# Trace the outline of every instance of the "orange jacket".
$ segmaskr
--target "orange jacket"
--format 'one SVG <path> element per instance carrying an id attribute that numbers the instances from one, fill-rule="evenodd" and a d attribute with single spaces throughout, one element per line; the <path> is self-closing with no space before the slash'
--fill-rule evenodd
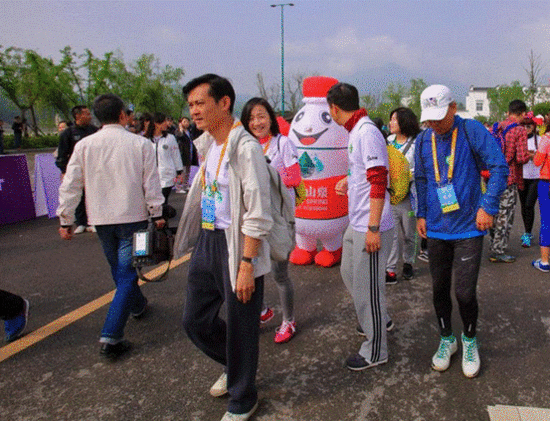
<path id="1" fill-rule="evenodd" d="M 537 166 L 541 166 L 540 179 L 550 181 L 550 136 L 548 134 L 542 137 L 537 151 L 534 158 L 534 164 Z"/>

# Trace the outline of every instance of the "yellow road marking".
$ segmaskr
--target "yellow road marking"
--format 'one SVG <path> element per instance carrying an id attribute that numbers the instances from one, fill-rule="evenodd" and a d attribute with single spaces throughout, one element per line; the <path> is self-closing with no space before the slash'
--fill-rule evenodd
<path id="1" fill-rule="evenodd" d="M 114 290 L 106 294 L 63 316 L 44 326 L 1 348 L 0 349 L 0 362 L 5 360 L 53 334 L 97 310 L 107 304 L 111 302 L 116 291 Z M 186 254 L 181 258 L 171 262 L 170 267 L 171 269 L 176 267 L 190 259 L 190 254 Z M 156 276 L 166 269 L 164 265 L 148 272 L 145 276 L 152 277 Z M 145 281 L 139 281 L 139 285 L 145 284 Z"/>

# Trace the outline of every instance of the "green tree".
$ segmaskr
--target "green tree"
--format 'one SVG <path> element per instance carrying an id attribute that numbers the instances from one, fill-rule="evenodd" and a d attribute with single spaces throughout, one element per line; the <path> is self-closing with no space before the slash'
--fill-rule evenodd
<path id="1" fill-rule="evenodd" d="M 477 115 L 473 118 L 476 120 L 482 123 L 483 124 L 489 123 L 490 122 L 489 118 L 484 116 L 478 115 Z"/>
<path id="2" fill-rule="evenodd" d="M 509 103 L 514 100 L 519 99 L 525 101 L 526 99 L 526 95 L 522 86 L 519 81 L 515 80 L 509 85 L 500 85 L 495 88 L 490 88 L 488 91 L 488 97 L 490 101 L 490 119 L 493 121 L 499 121 L 504 119 L 507 115 Z"/>
<path id="3" fill-rule="evenodd" d="M 0 86 L 9 100 L 19 109 L 22 119 L 25 119 L 26 113 L 37 99 L 33 95 L 33 90 L 25 86 L 24 81 L 24 77 L 28 70 L 28 65 L 25 59 L 25 51 L 19 48 L 11 47 L 4 49 L 0 45 Z"/>
<path id="4" fill-rule="evenodd" d="M 32 121 L 30 125 L 37 136 L 40 132 L 37 115 L 37 109 L 54 110 L 69 119 L 72 106 L 79 104 L 91 105 L 94 98 L 98 95 L 109 92 L 119 95 L 123 100 L 134 105 L 137 111 L 161 112 L 174 116 L 180 116 L 185 102 L 181 93 L 181 80 L 184 74 L 183 69 L 167 65 L 163 67 L 155 56 L 145 54 L 129 65 L 125 63 L 121 52 L 107 52 L 101 57 L 96 57 L 88 48 L 81 54 L 74 52 L 69 45 L 61 51 L 62 59 L 57 63 L 50 58 L 44 58 L 34 51 L 11 47 L 5 49 L 0 45 L 0 87 L 5 95 L 20 111 L 22 118 L 30 111 Z"/>
<path id="5" fill-rule="evenodd" d="M 373 118 L 380 117 L 384 122 L 388 122 L 390 112 L 395 109 L 402 106 L 406 106 L 412 109 L 419 118 L 421 110 L 420 105 L 420 96 L 422 92 L 428 85 L 421 79 L 411 79 L 410 84 L 408 88 L 400 84 L 389 84 L 381 96 L 382 100 L 372 94 L 368 94 L 361 97 L 361 103 L 369 112 L 369 116 Z"/>
<path id="6" fill-rule="evenodd" d="M 534 106 L 533 106 L 532 110 L 535 116 L 538 115 L 547 116 L 550 111 L 550 102 L 541 102 L 543 103 L 539 103 Z"/>
<path id="7" fill-rule="evenodd" d="M 181 91 L 182 87 L 180 82 L 184 74 L 183 68 L 175 68 L 168 65 L 161 67 L 159 60 L 152 54 L 148 55 L 144 54 L 130 65 L 130 70 L 127 76 L 126 92 L 122 94 L 123 98 L 132 103 L 138 111 L 161 112 L 173 116 L 179 117 L 185 104 Z"/>
<path id="8" fill-rule="evenodd" d="M 69 118 L 71 108 L 78 100 L 78 96 L 73 88 L 71 75 L 66 68 L 66 64 L 63 60 L 57 64 L 50 58 L 43 58 L 34 51 L 26 50 L 26 61 L 29 67 L 29 71 L 25 76 L 25 83 L 33 88 L 36 92 L 37 106 L 42 109 L 52 108 L 56 111 L 62 114 L 65 118 Z M 39 130 L 34 107 L 30 108 L 36 132 Z"/>
<path id="9" fill-rule="evenodd" d="M 418 118 L 420 118 L 421 112 L 421 107 L 420 100 L 421 94 L 428 86 L 423 79 L 411 79 L 409 88 L 407 96 L 409 100 L 408 107 L 411 108 Z"/>
<path id="10" fill-rule="evenodd" d="M 383 104 L 388 104 L 385 108 L 389 108 L 388 113 L 393 109 L 397 108 L 401 106 L 404 98 L 407 94 L 407 90 L 406 87 L 400 84 L 395 85 L 392 83 L 390 83 L 385 90 L 382 95 L 385 100 Z M 387 115 L 386 118 L 390 118 Z"/>
<path id="11" fill-rule="evenodd" d="M 129 75 L 125 64 L 120 56 L 115 56 L 115 52 L 108 52 L 104 54 L 102 58 L 95 57 L 91 50 L 86 49 L 83 56 L 84 62 L 80 67 L 85 73 L 84 89 L 85 95 L 85 103 L 91 105 L 95 97 L 101 94 L 108 93 L 113 93 L 124 98 L 124 82 L 129 80 Z"/>
<path id="12" fill-rule="evenodd" d="M 182 86 L 180 82 L 184 74 L 184 70 L 167 65 L 162 67 L 158 59 L 152 54 L 144 54 L 135 61 L 127 65 L 121 52 L 107 52 L 101 57 L 96 57 L 88 48 L 83 55 L 77 55 L 71 51 L 69 46 L 64 49 L 68 72 L 72 76 L 73 88 L 78 94 L 83 104 L 91 105 L 95 97 L 101 94 L 109 92 L 118 95 L 126 102 L 133 105 L 137 112 L 161 112 L 174 116 L 180 116 L 185 102 L 181 93 Z M 82 64 L 78 64 L 78 60 L 82 60 Z"/>
<path id="13" fill-rule="evenodd" d="M 370 94 L 368 94 L 361 97 L 360 98 L 360 105 L 368 111 L 370 116 L 376 110 L 379 105 L 380 102 L 377 96 Z"/>

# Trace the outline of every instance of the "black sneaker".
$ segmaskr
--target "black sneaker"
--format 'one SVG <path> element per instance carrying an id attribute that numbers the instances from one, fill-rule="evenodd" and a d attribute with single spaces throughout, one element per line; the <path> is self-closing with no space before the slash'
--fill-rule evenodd
<path id="1" fill-rule="evenodd" d="M 386 272 L 386 285 L 392 285 L 397 283 L 397 277 L 395 272 Z"/>
<path id="2" fill-rule="evenodd" d="M 404 263 L 403 268 L 403 279 L 406 280 L 410 280 L 414 278 L 414 271 L 412 265 L 408 263 Z"/>
<path id="3" fill-rule="evenodd" d="M 383 364 L 387 362 L 387 359 L 376 362 L 369 362 L 359 354 L 354 354 L 347 358 L 346 363 L 347 368 L 353 371 L 359 371 L 374 367 Z"/>
<path id="4" fill-rule="evenodd" d="M 130 313 L 133 318 L 138 320 L 144 317 L 148 309 L 148 301 L 146 297 L 145 299 L 145 303 L 142 309 L 142 310 L 137 313 Z"/>
<path id="5" fill-rule="evenodd" d="M 418 256 L 418 259 L 424 262 L 428 263 L 429 261 L 428 251 L 426 250 L 421 250 Z"/>
<path id="6" fill-rule="evenodd" d="M 123 340 L 115 344 L 106 343 L 102 343 L 100 350 L 100 355 L 108 359 L 114 360 L 130 350 L 132 348 L 132 344 L 127 340 Z"/>

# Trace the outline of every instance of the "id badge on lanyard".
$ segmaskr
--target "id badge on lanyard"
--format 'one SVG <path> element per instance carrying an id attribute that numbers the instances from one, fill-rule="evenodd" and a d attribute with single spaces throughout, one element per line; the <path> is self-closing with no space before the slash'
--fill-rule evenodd
<path id="1" fill-rule="evenodd" d="M 458 128 L 455 128 L 452 135 L 451 154 L 449 158 L 449 167 L 446 184 L 442 184 L 437 157 L 437 151 L 435 137 L 435 135 L 432 131 L 432 152 L 434 168 L 435 178 L 438 185 L 437 190 L 437 194 L 442 212 L 447 213 L 460 209 L 456 193 L 453 185 L 451 181 L 453 176 L 454 166 Z"/>
<path id="2" fill-rule="evenodd" d="M 223 145 L 218 162 L 215 177 L 210 186 L 207 186 L 206 179 L 206 162 L 204 162 L 201 173 L 201 183 L 203 192 L 203 196 L 201 201 L 202 215 L 202 229 L 215 230 L 216 212 L 216 193 L 218 193 L 218 179 L 223 159 L 227 148 L 228 143 L 227 138 Z M 238 121 L 232 126 L 231 130 L 232 130 L 242 124 Z"/>
<path id="3" fill-rule="evenodd" d="M 202 229 L 213 230 L 215 229 L 215 214 L 216 208 L 215 203 L 215 199 L 212 197 L 203 196 L 201 201 L 202 215 Z"/>
<path id="4" fill-rule="evenodd" d="M 448 213 L 460 209 L 458 202 L 456 194 L 454 188 L 452 184 L 446 184 L 448 185 L 437 187 L 437 193 L 441 208 L 443 213 Z"/>

